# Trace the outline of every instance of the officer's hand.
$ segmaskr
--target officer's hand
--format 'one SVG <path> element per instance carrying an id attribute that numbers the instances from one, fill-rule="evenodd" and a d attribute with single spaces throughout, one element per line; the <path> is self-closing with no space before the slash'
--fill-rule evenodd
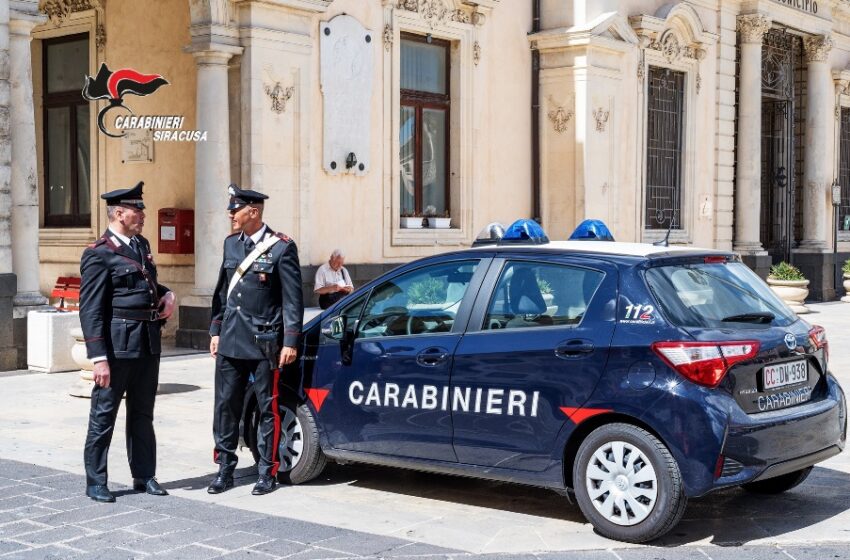
<path id="1" fill-rule="evenodd" d="M 295 361 L 297 354 L 297 349 L 293 347 L 283 347 L 280 356 L 279 363 L 279 367 L 290 364 Z"/>
<path id="2" fill-rule="evenodd" d="M 213 358 L 217 357 L 217 352 L 219 344 L 220 337 L 218 336 L 213 336 L 211 337 L 210 346 L 210 352 Z"/>
<path id="3" fill-rule="evenodd" d="M 94 364 L 93 375 L 95 384 L 101 387 L 107 388 L 110 384 L 110 368 L 107 360 L 103 360 Z"/>
<path id="4" fill-rule="evenodd" d="M 174 293 L 169 291 L 159 300 L 159 319 L 167 319 L 171 316 L 173 312 L 175 307 L 175 303 L 176 299 Z"/>

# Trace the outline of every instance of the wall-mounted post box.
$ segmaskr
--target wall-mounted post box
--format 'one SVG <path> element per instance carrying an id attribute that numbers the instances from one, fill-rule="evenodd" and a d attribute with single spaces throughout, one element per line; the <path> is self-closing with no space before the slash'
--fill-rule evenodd
<path id="1" fill-rule="evenodd" d="M 194 254 L 194 211 L 190 209 L 164 208 L 158 211 L 158 253 L 185 254 Z"/>

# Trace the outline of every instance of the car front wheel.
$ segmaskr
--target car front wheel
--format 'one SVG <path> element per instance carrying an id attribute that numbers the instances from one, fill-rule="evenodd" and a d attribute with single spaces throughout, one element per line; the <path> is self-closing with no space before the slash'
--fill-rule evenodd
<path id="1" fill-rule="evenodd" d="M 629 424 L 615 423 L 599 427 L 582 442 L 574 463 L 573 476 L 575 495 L 582 512 L 600 534 L 621 541 L 637 543 L 653 540 L 665 534 L 675 526 L 683 515 L 687 500 L 684 494 L 681 476 L 677 463 L 663 443 L 648 431 Z"/>

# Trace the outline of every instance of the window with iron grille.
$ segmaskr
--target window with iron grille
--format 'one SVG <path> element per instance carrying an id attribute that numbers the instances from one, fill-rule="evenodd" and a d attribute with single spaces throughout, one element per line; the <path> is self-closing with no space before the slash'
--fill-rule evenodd
<path id="1" fill-rule="evenodd" d="M 682 229 L 681 217 L 684 99 L 685 73 L 664 68 L 649 66 L 648 78 L 647 143 L 645 214 L 645 228 L 651 230 L 668 229 L 673 219 L 673 229 Z"/>
<path id="2" fill-rule="evenodd" d="M 400 209 L 402 216 L 421 215 L 448 216 L 450 209 L 449 175 L 450 123 L 450 43 L 430 37 L 403 33 L 401 41 L 401 67 L 400 132 Z"/>
<path id="3" fill-rule="evenodd" d="M 43 44 L 43 154 L 45 183 L 44 206 L 46 227 L 91 227 L 90 195 L 90 151 L 89 102 L 83 98 L 81 93 L 83 78 L 89 73 L 89 34 L 80 34 L 45 40 Z"/>
<path id="4" fill-rule="evenodd" d="M 840 232 L 846 232 L 850 235 L 850 109 L 842 107 L 841 112 L 840 145 L 839 174 L 839 180 L 841 187 L 841 200 L 838 212 L 839 216 L 837 225 Z"/>

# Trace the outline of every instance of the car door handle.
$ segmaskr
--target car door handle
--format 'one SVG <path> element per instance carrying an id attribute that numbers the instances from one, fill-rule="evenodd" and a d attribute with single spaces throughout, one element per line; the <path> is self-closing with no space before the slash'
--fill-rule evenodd
<path id="1" fill-rule="evenodd" d="M 420 365 L 428 367 L 433 367 L 445 363 L 448 359 L 450 354 L 447 350 L 437 347 L 433 347 L 422 351 L 416 357 L 416 362 Z"/>
<path id="2" fill-rule="evenodd" d="M 595 348 L 591 342 L 584 340 L 572 340 L 558 346 L 555 350 L 556 356 L 563 358 L 571 358 L 580 357 L 592 353 Z"/>

